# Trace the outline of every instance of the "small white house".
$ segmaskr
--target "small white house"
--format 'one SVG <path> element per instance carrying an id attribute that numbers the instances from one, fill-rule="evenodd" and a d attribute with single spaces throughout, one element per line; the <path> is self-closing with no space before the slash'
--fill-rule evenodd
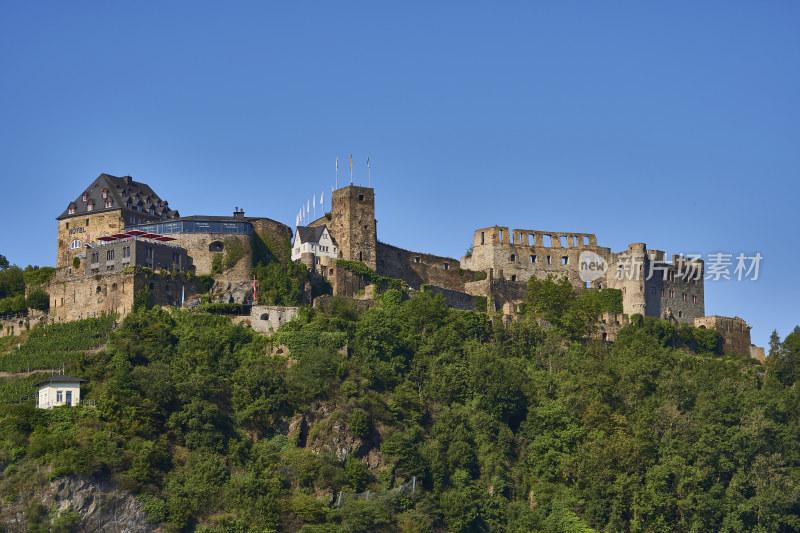
<path id="1" fill-rule="evenodd" d="M 293 261 L 299 262 L 303 254 L 310 253 L 318 257 L 322 256 L 334 259 L 338 258 L 338 247 L 332 237 L 327 227 L 323 225 L 318 227 L 312 227 L 298 226 L 294 238 L 291 257 Z"/>
<path id="2" fill-rule="evenodd" d="M 37 407 L 44 409 L 50 409 L 57 406 L 66 405 L 73 406 L 80 405 L 80 383 L 88 380 L 66 375 L 54 375 L 36 384 L 39 388 Z"/>

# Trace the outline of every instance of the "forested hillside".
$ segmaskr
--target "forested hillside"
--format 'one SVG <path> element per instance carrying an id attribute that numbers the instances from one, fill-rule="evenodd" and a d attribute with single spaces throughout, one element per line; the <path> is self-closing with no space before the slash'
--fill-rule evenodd
<path id="1" fill-rule="evenodd" d="M 139 309 L 112 331 L 107 322 L 87 322 L 30 333 L 39 350 L 9 348 L 0 360 L 5 369 L 47 368 L 65 359 L 66 373 L 88 379 L 81 395 L 97 405 L 40 411 L 26 398 L 36 376 L 5 377 L 0 407 L 0 493 L 5 521 L 14 505 L 25 509 L 30 531 L 80 531 L 80 516 L 37 507 L 37 483 L 67 475 L 95 475 L 139 496 L 153 523 L 168 531 L 434 532 L 721 531 L 798 531 L 800 522 L 800 327 L 783 340 L 774 336 L 766 365 L 740 356 L 721 356 L 717 333 L 637 317 L 610 345 L 588 339 L 598 312 L 616 307 L 612 293 L 574 292 L 567 284 L 533 281 L 525 317 L 506 327 L 493 315 L 447 309 L 440 297 L 426 291 L 407 297 L 394 289 L 382 294 L 376 309 L 361 310 L 354 301 L 332 298 L 320 309 L 302 308 L 299 318 L 268 339 L 223 317 L 175 310 Z"/>

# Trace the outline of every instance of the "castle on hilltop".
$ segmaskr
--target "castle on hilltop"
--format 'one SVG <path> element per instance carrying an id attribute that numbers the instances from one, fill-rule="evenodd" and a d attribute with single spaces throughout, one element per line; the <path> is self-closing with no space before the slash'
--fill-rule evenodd
<path id="1" fill-rule="evenodd" d="M 378 241 L 374 188 L 350 185 L 333 190 L 330 213 L 292 231 L 291 227 L 266 217 L 247 217 L 237 208 L 231 216 L 182 216 L 146 184 L 101 173 L 58 217 L 57 274 L 47 287 L 51 302 L 51 318 L 60 322 L 115 312 L 125 316 L 132 309 L 135 293 L 148 288 L 155 304 L 182 306 L 196 291 L 197 275 L 214 275 L 216 286 L 227 287 L 226 299 L 246 305 L 254 304 L 252 290 L 240 290 L 252 283 L 250 270 L 258 250 L 269 249 L 283 261 L 291 260 L 306 265 L 313 280 L 328 280 L 335 295 L 356 298 L 369 297 L 370 281 L 339 260 L 362 263 L 380 277 L 402 280 L 409 290 L 431 290 L 442 294 L 450 307 L 473 310 L 478 302 L 485 302 L 486 310 L 512 320 L 524 302 L 529 278 L 563 277 L 578 289 L 620 289 L 624 315 L 640 314 L 686 324 L 735 331 L 735 350 L 743 350 L 749 343 L 749 327 L 743 321 L 729 324 L 721 317 L 705 317 L 703 261 L 674 256 L 667 262 L 664 251 L 648 249 L 644 243 L 634 243 L 619 253 L 598 245 L 595 234 L 514 229 L 498 226 L 475 230 L 468 255 L 458 259 L 407 250 Z M 311 304 L 310 286 L 304 297 Z M 284 242 L 292 247 L 284 255 Z M 615 317 L 617 324 L 625 318 Z"/>

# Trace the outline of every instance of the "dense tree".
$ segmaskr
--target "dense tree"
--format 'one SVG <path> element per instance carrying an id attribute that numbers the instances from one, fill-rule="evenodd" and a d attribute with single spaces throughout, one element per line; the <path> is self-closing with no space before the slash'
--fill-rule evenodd
<path id="1" fill-rule="evenodd" d="M 115 329 L 107 318 L 33 330 L 19 354 L 3 356 L 9 366 L 17 356 L 50 362 L 57 347 L 76 348 L 69 372 L 89 379 L 83 396 L 97 400 L 97 408 L 38 410 L 11 392 L 31 393 L 37 376 L 5 381 L 0 404 L 0 458 L 7 467 L 0 479 L 0 495 L 9 503 L 20 493 L 35 494 L 30 472 L 43 471 L 52 478 L 71 473 L 110 476 L 120 487 L 137 493 L 153 520 L 172 530 L 223 531 L 385 532 L 438 531 L 796 531 L 800 529 L 800 388 L 800 327 L 782 339 L 775 334 L 766 365 L 734 354 L 722 356 L 716 333 L 639 316 L 609 345 L 588 339 L 598 309 L 614 311 L 618 297 L 577 290 L 558 280 L 533 281 L 525 316 L 509 325 L 488 314 L 450 310 L 436 293 L 387 291 L 374 309 L 364 310 L 351 300 L 332 298 L 318 309 L 305 308 L 269 340 L 224 317 L 141 306 Z M 75 527 L 74 518 L 29 505 L 30 528 Z M 85 348 L 108 346 L 87 358 Z"/>

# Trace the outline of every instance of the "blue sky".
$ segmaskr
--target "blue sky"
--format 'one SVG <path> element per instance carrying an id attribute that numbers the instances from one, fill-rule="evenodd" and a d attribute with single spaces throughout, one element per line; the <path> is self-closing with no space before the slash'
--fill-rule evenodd
<path id="1" fill-rule="evenodd" d="M 754 341 L 763 346 L 773 328 L 784 337 L 800 321 L 797 242 L 800 165 L 800 4 L 793 2 L 439 2 L 4 2 L 0 7 L 0 157 L 2 232 L 0 252 L 17 264 L 55 264 L 56 216 L 99 174 L 129 175 L 148 184 L 183 214 L 230 214 L 234 206 L 293 225 L 300 204 L 323 191 L 329 200 L 336 157 L 340 159 L 340 184 L 349 179 L 346 162 L 353 153 L 355 183 L 367 184 L 366 157 L 371 156 L 380 240 L 410 249 L 460 258 L 468 247 L 475 229 L 495 224 L 528 229 L 596 233 L 600 244 L 618 252 L 634 241 L 671 253 L 761 253 L 763 257 L 758 281 L 706 283 L 706 313 L 744 317 L 753 327 Z"/>

